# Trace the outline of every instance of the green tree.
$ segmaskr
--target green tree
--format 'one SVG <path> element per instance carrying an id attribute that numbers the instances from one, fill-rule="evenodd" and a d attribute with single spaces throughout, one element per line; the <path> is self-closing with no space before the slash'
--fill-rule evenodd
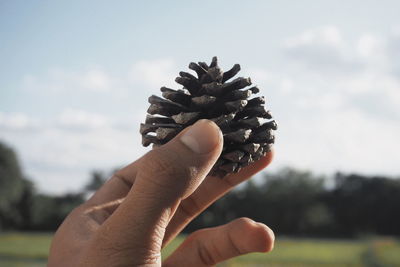
<path id="1" fill-rule="evenodd" d="M 263 212 L 259 211 L 264 221 L 280 232 L 291 235 L 309 235 L 320 234 L 319 229 L 324 228 L 331 223 L 331 216 L 328 209 L 321 199 L 325 192 L 324 181 L 324 177 L 317 176 L 308 171 L 302 171 L 289 168 L 286 168 L 274 174 L 267 174 L 265 177 L 265 183 L 260 189 L 262 192 L 261 200 L 263 204 Z"/>
<path id="2" fill-rule="evenodd" d="M 324 195 L 327 191 L 324 185 L 324 177 L 315 175 L 308 171 L 302 171 L 289 168 L 284 168 L 277 172 L 266 174 L 263 181 L 254 182 L 250 180 L 240 190 L 235 190 L 224 197 L 212 206 L 202 215 L 187 228 L 187 230 L 193 230 L 200 227 L 217 225 L 225 223 L 234 218 L 243 216 L 252 218 L 257 221 L 263 222 L 272 227 L 277 233 L 291 235 L 312 235 L 314 236 L 328 234 L 334 223 L 334 219 L 332 213 L 324 201 Z"/>
<path id="3" fill-rule="evenodd" d="M 92 192 L 98 190 L 104 183 L 107 179 L 106 174 L 105 176 L 104 172 L 97 170 L 95 170 L 91 172 L 91 176 L 90 180 L 86 186 L 84 187 L 84 191 L 87 192 Z"/>
<path id="4" fill-rule="evenodd" d="M 18 159 L 14 151 L 4 143 L 0 142 L 0 229 L 5 228 L 11 228 L 15 225 L 22 220 L 18 212 L 17 207 L 25 188 L 26 183 L 22 173 Z"/>
<path id="5" fill-rule="evenodd" d="M 337 173 L 335 177 L 335 187 L 332 191 L 327 199 L 337 221 L 338 232 L 348 236 L 353 236 L 369 234 L 392 235 L 400 235 L 399 224 L 400 226 L 400 179 L 392 179 L 385 177 L 374 176 L 370 177 L 356 174 L 347 174 Z"/>
<path id="6" fill-rule="evenodd" d="M 42 194 L 35 195 L 31 209 L 32 218 L 30 227 L 32 230 L 43 231 L 52 231 L 56 230 L 65 218 L 74 208 L 83 203 L 84 199 L 83 194 L 79 193 L 67 193 L 60 196 L 54 196 Z"/>

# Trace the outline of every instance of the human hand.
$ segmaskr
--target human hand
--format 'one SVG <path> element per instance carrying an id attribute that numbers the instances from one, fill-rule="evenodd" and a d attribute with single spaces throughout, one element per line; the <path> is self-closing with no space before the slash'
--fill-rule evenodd
<path id="1" fill-rule="evenodd" d="M 152 150 L 141 158 L 115 173 L 88 201 L 72 211 L 56 232 L 51 246 L 48 267 L 93 266 L 210 266 L 222 261 L 251 252 L 268 252 L 273 248 L 274 234 L 266 225 L 244 218 L 237 219 L 223 226 L 202 229 L 190 234 L 177 250 L 170 255 L 165 261 L 161 263 L 161 250 L 166 244 L 177 236 L 186 225 L 211 204 L 231 189 L 267 166 L 272 161 L 272 153 L 268 153 L 265 157 L 235 174 L 231 174 L 223 178 L 206 176 L 220 155 L 223 145 L 222 133 L 212 121 L 202 120 L 183 131 L 168 143 Z"/>

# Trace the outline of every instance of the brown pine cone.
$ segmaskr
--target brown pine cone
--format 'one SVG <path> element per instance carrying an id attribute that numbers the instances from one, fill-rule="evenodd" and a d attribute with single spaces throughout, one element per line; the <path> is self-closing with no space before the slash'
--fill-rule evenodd
<path id="1" fill-rule="evenodd" d="M 271 150 L 274 139 L 273 131 L 277 129 L 277 124 L 272 118 L 271 113 L 265 107 L 265 100 L 263 96 L 250 99 L 250 96 L 259 92 L 258 87 L 248 87 L 252 84 L 250 78 L 241 77 L 228 81 L 240 71 L 240 64 L 235 64 L 229 71 L 225 72 L 218 66 L 217 57 L 213 57 L 210 66 L 203 62 L 189 64 L 190 69 L 196 72 L 197 77 L 187 72 L 180 72 L 175 81 L 184 88 L 176 90 L 164 87 L 160 88 L 163 98 L 153 95 L 149 97 L 150 107 L 145 122 L 141 124 L 140 131 L 142 135 L 142 143 L 145 147 L 151 144 L 160 145 L 169 141 L 186 127 L 201 119 L 208 119 L 214 121 L 220 128 L 224 137 L 224 147 L 220 157 L 209 174 L 223 177 L 230 173 L 239 171 L 242 167 L 246 166 L 259 159 Z"/>

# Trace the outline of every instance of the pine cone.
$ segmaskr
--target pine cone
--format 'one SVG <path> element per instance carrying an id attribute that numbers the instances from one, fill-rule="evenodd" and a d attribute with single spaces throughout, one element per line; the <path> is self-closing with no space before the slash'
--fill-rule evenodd
<path id="1" fill-rule="evenodd" d="M 252 84 L 250 78 L 241 77 L 228 81 L 240 71 L 240 64 L 235 64 L 229 71 L 225 72 L 218 66 L 217 57 L 213 57 L 210 66 L 203 62 L 189 64 L 189 68 L 197 73 L 197 77 L 187 72 L 180 72 L 175 81 L 183 86 L 183 89 L 174 90 L 164 87 L 160 89 L 164 98 L 153 95 L 149 97 L 150 106 L 145 122 L 141 124 L 140 131 L 142 135 L 142 143 L 145 147 L 151 144 L 162 145 L 170 140 L 186 127 L 201 119 L 208 119 L 213 121 L 221 128 L 224 138 L 224 147 L 220 157 L 209 174 L 221 177 L 233 172 L 237 172 L 243 167 L 259 159 L 271 150 L 274 139 L 273 130 L 277 130 L 277 124 L 272 118 L 270 111 L 266 110 L 264 96 L 248 99 L 251 95 L 259 92 L 257 86 L 246 88 Z"/>

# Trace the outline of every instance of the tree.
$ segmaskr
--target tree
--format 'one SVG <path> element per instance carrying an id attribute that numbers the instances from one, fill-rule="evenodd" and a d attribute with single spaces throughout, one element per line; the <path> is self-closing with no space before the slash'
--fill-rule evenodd
<path id="1" fill-rule="evenodd" d="M 36 192 L 34 186 L 34 184 L 30 181 L 24 178 L 23 182 L 24 186 L 23 187 L 23 191 L 19 200 L 16 206 L 16 209 L 18 213 L 20 218 L 19 222 L 15 224 L 15 227 L 18 227 L 18 229 L 23 230 L 31 230 L 32 228 L 32 220 L 33 216 L 32 211 L 33 204 L 35 200 Z"/>
<path id="2" fill-rule="evenodd" d="M 337 172 L 335 179 L 336 183 L 335 188 L 331 191 L 327 200 L 332 211 L 337 221 L 337 231 L 347 236 L 352 236 L 368 234 L 394 235 L 400 235 L 400 231 L 399 227 L 400 223 L 400 179 L 391 179 L 383 177 L 370 177 L 354 174 L 345 175 Z"/>
<path id="3" fill-rule="evenodd" d="M 93 192 L 99 189 L 104 183 L 107 179 L 103 171 L 95 170 L 91 172 L 91 178 L 84 188 L 84 191 L 87 192 Z"/>
<path id="4" fill-rule="evenodd" d="M 278 172 L 265 175 L 265 183 L 259 187 L 258 200 L 253 200 L 258 202 L 258 209 L 247 207 L 254 212 L 254 218 L 266 223 L 278 232 L 289 235 L 318 235 L 331 224 L 332 217 L 329 210 L 323 202 L 322 197 L 325 191 L 324 182 L 324 177 L 316 176 L 308 171 L 302 171 L 289 168 L 284 168 Z"/>
<path id="5" fill-rule="evenodd" d="M 68 214 L 76 207 L 84 202 L 84 196 L 80 193 L 69 193 L 59 196 L 52 196 L 48 195 L 40 194 L 35 195 L 32 207 L 31 208 L 32 212 L 31 229 L 39 231 L 52 231 L 56 230 L 63 221 Z"/>
<path id="6" fill-rule="evenodd" d="M 16 208 L 17 205 L 20 200 L 24 190 L 25 183 L 18 159 L 15 153 L 11 148 L 0 142 L 0 229 L 4 228 L 8 228 L 17 223 L 21 221 L 21 219 Z"/>
<path id="7" fill-rule="evenodd" d="M 193 222 L 186 230 L 192 230 L 206 226 L 206 227 L 223 224 L 237 217 L 249 217 L 257 221 L 263 222 L 272 227 L 277 233 L 289 235 L 313 235 L 313 236 L 330 234 L 329 230 L 333 227 L 334 219 L 331 212 L 324 201 L 324 195 L 327 191 L 324 185 L 324 177 L 316 176 L 308 171 L 301 171 L 289 168 L 285 168 L 275 173 L 265 174 L 263 183 L 256 183 L 249 180 L 243 188 L 233 191 L 208 208 L 205 213 Z"/>

